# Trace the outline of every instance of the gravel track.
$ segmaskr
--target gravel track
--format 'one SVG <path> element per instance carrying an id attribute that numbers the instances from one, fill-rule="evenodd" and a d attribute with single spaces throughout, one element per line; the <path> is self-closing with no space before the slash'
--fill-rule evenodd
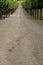
<path id="1" fill-rule="evenodd" d="M 24 9 L 23 9 L 21 5 L 19 5 L 18 9 L 11 15 L 9 16 L 11 17 L 9 17 L 4 20 L 0 20 L 0 65 L 43 65 L 43 22 L 38 20 L 35 20 L 34 18 L 34 21 L 32 17 L 28 15 Z"/>

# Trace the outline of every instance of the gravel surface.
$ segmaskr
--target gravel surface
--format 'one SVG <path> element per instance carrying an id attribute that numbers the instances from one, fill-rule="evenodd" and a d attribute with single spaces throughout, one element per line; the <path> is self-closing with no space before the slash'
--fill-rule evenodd
<path id="1" fill-rule="evenodd" d="M 29 16 L 26 12 L 22 7 L 20 4 L 18 8 L 12 15 L 9 16 L 11 17 L 9 17 L 4 20 L 0 20 L 0 65 L 43 65 L 43 21 L 36 20 L 34 19 L 33 21 L 33 18 Z"/>

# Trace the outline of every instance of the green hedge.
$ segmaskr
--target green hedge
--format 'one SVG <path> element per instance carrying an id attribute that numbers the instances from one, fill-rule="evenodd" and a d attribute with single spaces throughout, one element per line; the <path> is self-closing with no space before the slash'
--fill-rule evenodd
<path id="1" fill-rule="evenodd" d="M 28 10 L 28 9 L 32 8 L 32 7 L 31 3 L 32 4 L 31 0 L 24 0 L 23 4 L 24 8 Z"/>
<path id="2" fill-rule="evenodd" d="M 33 7 L 33 9 L 38 7 L 38 0 L 24 0 L 23 5 L 24 3 L 24 7 L 26 7 L 28 9 L 32 9 Z"/>
<path id="3" fill-rule="evenodd" d="M 23 7 L 27 10 L 25 11 L 29 11 L 30 15 L 34 16 L 34 14 L 36 19 L 36 15 L 37 13 L 37 18 L 38 18 L 38 14 L 40 17 L 40 19 L 43 19 L 43 14 L 42 16 L 43 12 L 42 13 L 43 5 L 43 0 L 38 1 L 40 0 L 24 0 L 22 4 L 23 4 Z M 40 8 L 40 16 L 38 13 L 38 11 Z M 41 1 L 41 2 L 40 3 L 40 1 Z M 32 12 L 32 10 L 33 10 L 33 11 Z M 36 11 L 37 9 L 37 12 Z"/>
<path id="4" fill-rule="evenodd" d="M 1 0 L 0 3 L 0 10 L 7 10 L 15 8 L 19 5 L 18 4 L 17 0 Z"/>

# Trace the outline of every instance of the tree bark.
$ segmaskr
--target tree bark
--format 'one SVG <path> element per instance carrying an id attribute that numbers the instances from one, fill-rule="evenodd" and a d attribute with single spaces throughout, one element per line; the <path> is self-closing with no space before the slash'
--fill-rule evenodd
<path id="1" fill-rule="evenodd" d="M 38 18 L 38 14 L 39 12 L 37 8 L 37 10 L 37 20 Z"/>
<path id="2" fill-rule="evenodd" d="M 40 20 L 42 20 L 42 9 L 40 9 Z"/>
<path id="3" fill-rule="evenodd" d="M 34 8 L 33 10 L 33 18 L 34 16 Z"/>
<path id="4" fill-rule="evenodd" d="M 35 20 L 36 18 L 36 8 L 35 10 Z"/>
<path id="5" fill-rule="evenodd" d="M 32 17 L 32 9 L 30 9 L 30 14 Z"/>

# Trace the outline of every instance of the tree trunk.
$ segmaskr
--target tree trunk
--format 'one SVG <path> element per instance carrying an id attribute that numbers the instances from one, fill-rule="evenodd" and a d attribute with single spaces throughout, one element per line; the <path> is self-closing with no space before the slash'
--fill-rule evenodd
<path id="1" fill-rule="evenodd" d="M 35 20 L 36 18 L 36 8 L 35 10 Z"/>
<path id="2" fill-rule="evenodd" d="M 32 9 L 30 9 L 30 14 L 32 17 Z"/>
<path id="3" fill-rule="evenodd" d="M 37 20 L 38 18 L 38 14 L 39 12 L 37 8 L 37 10 Z"/>
<path id="4" fill-rule="evenodd" d="M 2 12 L 0 10 L 0 18 L 2 18 Z"/>
<path id="5" fill-rule="evenodd" d="M 40 20 L 42 20 L 42 9 L 40 9 Z"/>
<path id="6" fill-rule="evenodd" d="M 34 16 L 34 8 L 33 10 L 33 18 Z"/>

